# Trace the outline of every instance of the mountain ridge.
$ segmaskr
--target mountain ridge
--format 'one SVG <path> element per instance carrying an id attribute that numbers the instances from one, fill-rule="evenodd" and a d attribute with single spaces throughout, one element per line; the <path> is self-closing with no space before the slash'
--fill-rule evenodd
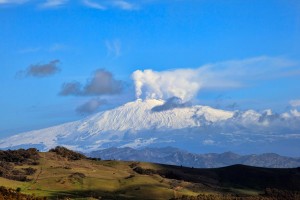
<path id="1" fill-rule="evenodd" d="M 157 148 L 153 148 L 135 149 L 129 147 L 121 148 L 110 148 L 102 150 L 94 151 L 86 155 L 93 157 L 109 160 L 136 161 L 149 162 L 167 164 L 181 166 L 201 168 L 210 168 L 223 167 L 233 165 L 240 164 L 258 167 L 279 168 L 287 168 L 300 167 L 300 159 L 291 157 L 283 156 L 273 153 L 256 154 L 244 155 L 240 155 L 232 152 L 216 153 L 212 153 L 198 154 L 187 152 L 187 151 L 172 147 Z"/>

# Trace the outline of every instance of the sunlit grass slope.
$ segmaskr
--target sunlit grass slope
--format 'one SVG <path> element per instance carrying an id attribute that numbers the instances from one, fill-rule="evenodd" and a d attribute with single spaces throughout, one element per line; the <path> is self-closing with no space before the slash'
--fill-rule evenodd
<path id="1" fill-rule="evenodd" d="M 39 158 L 37 165 L 21 164 L 23 165 L 15 165 L 15 169 L 30 167 L 35 168 L 36 172 L 32 175 L 28 176 L 28 181 L 24 182 L 0 178 L 0 186 L 16 189 L 20 187 L 21 192 L 27 194 L 33 194 L 51 199 L 64 199 L 66 198 L 77 199 L 172 199 L 181 198 L 182 196 L 195 197 L 200 194 L 212 194 L 216 195 L 223 194 L 231 194 L 241 196 L 257 196 L 263 194 L 266 188 L 276 188 L 281 190 L 296 191 L 300 191 L 300 172 L 299 168 L 289 169 L 274 169 L 251 167 L 241 165 L 237 165 L 228 167 L 211 169 L 199 169 L 139 162 L 109 161 L 102 161 L 84 158 L 77 160 L 71 160 L 54 152 L 38 152 Z"/>

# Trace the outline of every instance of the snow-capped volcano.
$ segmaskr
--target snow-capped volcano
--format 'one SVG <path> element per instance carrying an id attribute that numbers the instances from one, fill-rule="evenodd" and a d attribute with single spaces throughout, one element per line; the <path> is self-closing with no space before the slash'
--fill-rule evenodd
<path id="1" fill-rule="evenodd" d="M 155 107 L 163 105 L 165 101 L 161 100 L 150 99 L 143 101 L 139 99 L 137 101 L 128 103 L 120 107 L 104 112 L 99 113 L 82 121 L 84 121 L 79 128 L 79 130 L 83 130 L 92 134 L 92 135 L 107 131 L 129 131 L 134 132 L 142 130 L 159 129 L 163 130 L 170 129 L 180 129 L 189 127 L 200 126 L 199 121 L 195 119 L 195 116 L 203 116 L 206 120 L 214 122 L 227 119 L 233 116 L 232 112 L 223 111 L 204 106 L 200 106 L 177 108 L 156 112 L 152 110 Z"/>
<path id="2" fill-rule="evenodd" d="M 58 145 L 62 145 L 80 151 L 90 151 L 113 146 L 118 147 L 134 147 L 170 145 L 189 148 L 197 148 L 203 146 L 215 145 L 220 147 L 223 144 L 235 141 L 239 142 L 242 138 L 251 141 L 251 137 L 250 133 L 256 132 L 256 134 L 275 134 L 272 127 L 269 124 L 277 120 L 281 121 L 288 118 L 292 118 L 292 112 L 283 114 L 279 116 L 273 114 L 270 110 L 260 113 L 251 110 L 244 112 L 238 112 L 226 111 L 212 108 L 208 106 L 189 106 L 185 105 L 163 108 L 168 103 L 162 100 L 151 99 L 143 100 L 139 99 L 116 108 L 97 113 L 84 119 L 48 128 L 22 133 L 0 141 L 0 148 L 36 147 L 42 150 L 47 150 Z M 291 120 L 287 120 L 283 123 L 287 126 L 278 125 L 274 130 L 285 129 L 294 130 L 292 126 L 295 122 Z M 188 142 L 189 146 L 185 146 Z"/>

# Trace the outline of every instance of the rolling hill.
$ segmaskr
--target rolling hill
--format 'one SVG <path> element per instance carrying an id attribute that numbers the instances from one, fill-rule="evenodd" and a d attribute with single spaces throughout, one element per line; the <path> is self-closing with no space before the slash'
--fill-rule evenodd
<path id="1" fill-rule="evenodd" d="M 51 199 L 153 199 L 207 199 L 211 198 L 232 199 L 263 199 L 270 200 L 275 196 L 281 196 L 287 199 L 295 199 L 299 198 L 300 184 L 300 168 L 280 169 L 275 169 L 245 166 L 246 165 L 235 165 L 221 168 L 203 169 L 139 162 L 131 162 L 108 160 L 100 161 L 96 159 L 86 158 L 85 156 L 75 153 L 64 148 L 60 148 L 49 152 L 38 152 L 31 149 L 29 150 L 35 154 L 28 154 L 28 150 L 14 151 L 0 151 L 1 159 L 0 171 L 1 169 L 0 185 L 9 188 L 18 189 L 21 193 L 44 197 Z M 18 174 L 22 173 L 26 175 L 26 180 L 18 181 Z M 31 168 L 35 169 L 33 174 L 27 175 L 26 168 Z"/>

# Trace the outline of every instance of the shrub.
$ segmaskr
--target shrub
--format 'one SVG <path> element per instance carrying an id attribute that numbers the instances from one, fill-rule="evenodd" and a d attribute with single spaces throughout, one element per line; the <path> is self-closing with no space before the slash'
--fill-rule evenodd
<path id="1" fill-rule="evenodd" d="M 30 163 L 35 161 L 39 159 L 38 150 L 34 148 L 30 148 L 26 150 L 25 149 L 11 150 L 4 151 L 0 151 L 0 159 L 1 161 L 13 163 L 18 164 Z"/>
<path id="2" fill-rule="evenodd" d="M 46 197 L 36 197 L 33 195 L 22 194 L 20 191 L 21 191 L 21 188 L 17 188 L 16 190 L 4 187 L 5 186 L 0 186 L 0 200 L 32 200 L 46 200 Z"/>
<path id="3" fill-rule="evenodd" d="M 31 175 L 35 173 L 36 169 L 30 167 L 28 168 L 19 169 L 15 169 L 15 165 L 19 165 L 37 163 L 39 158 L 38 150 L 34 148 L 31 148 L 26 150 L 24 149 L 14 150 L 0 151 L 0 177 L 2 177 L 13 180 L 22 181 L 28 181 L 27 175 Z"/>
<path id="4" fill-rule="evenodd" d="M 95 161 L 101 161 L 101 158 L 88 157 L 87 159 Z"/>
<path id="5" fill-rule="evenodd" d="M 22 168 L 26 175 L 33 175 L 37 170 L 37 169 L 30 167 L 26 168 Z"/>
<path id="6" fill-rule="evenodd" d="M 66 148 L 61 146 L 58 146 L 53 149 L 50 149 L 49 152 L 55 152 L 57 154 L 70 160 L 78 160 L 86 158 L 87 157 L 77 152 L 75 152 Z"/>

